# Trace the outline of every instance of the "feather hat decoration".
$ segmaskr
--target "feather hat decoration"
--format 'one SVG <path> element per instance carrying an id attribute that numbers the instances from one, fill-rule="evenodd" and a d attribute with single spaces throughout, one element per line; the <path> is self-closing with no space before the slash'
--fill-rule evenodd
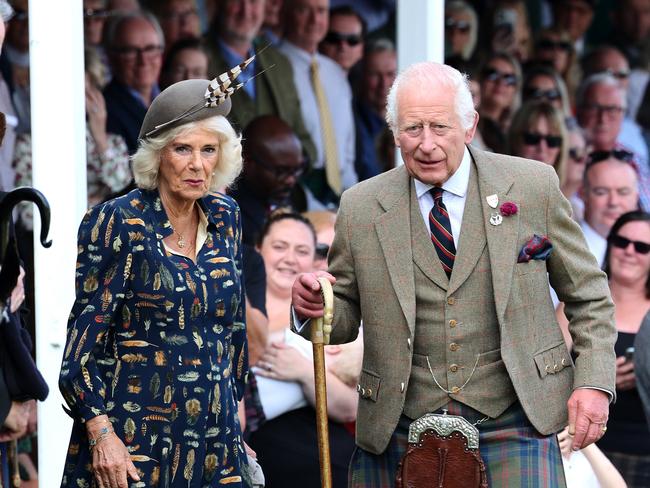
<path id="1" fill-rule="evenodd" d="M 230 112 L 231 106 L 230 97 L 247 83 L 251 78 L 245 82 L 234 84 L 237 78 L 251 63 L 255 58 L 255 54 L 241 63 L 210 81 L 197 79 L 185 80 L 176 83 L 167 88 L 154 99 L 145 116 L 139 135 L 139 140 L 155 137 L 165 131 L 185 123 L 192 122 L 218 115 L 226 116 Z"/>

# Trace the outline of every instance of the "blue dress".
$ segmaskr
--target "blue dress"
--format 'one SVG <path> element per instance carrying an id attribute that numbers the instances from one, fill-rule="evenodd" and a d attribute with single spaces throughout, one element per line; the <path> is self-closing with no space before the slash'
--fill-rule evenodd
<path id="1" fill-rule="evenodd" d="M 79 228 L 76 276 L 76 299 L 70 315 L 59 386 L 75 420 L 63 475 L 62 487 L 93 487 L 92 459 L 84 422 L 100 414 L 108 414 L 116 433 L 125 444 L 140 475 L 141 482 L 130 481 L 130 487 L 249 487 L 246 459 L 237 414 L 237 400 L 242 397 L 248 368 L 241 258 L 241 226 L 239 209 L 234 199 L 220 194 L 209 194 L 197 202 L 208 220 L 207 239 L 198 251 L 196 261 L 167 252 L 161 240 L 173 232 L 157 191 L 135 190 L 126 195 L 91 209 L 84 218 Z"/>

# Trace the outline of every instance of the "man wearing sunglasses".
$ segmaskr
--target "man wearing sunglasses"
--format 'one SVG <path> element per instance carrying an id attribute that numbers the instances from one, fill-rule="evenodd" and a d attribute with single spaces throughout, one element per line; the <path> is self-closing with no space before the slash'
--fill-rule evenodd
<path id="1" fill-rule="evenodd" d="M 584 202 L 584 219 L 580 224 L 590 250 L 601 265 L 603 262 L 607 245 L 607 237 L 611 228 L 619 217 L 625 213 L 638 208 L 638 179 L 633 160 L 633 154 L 622 149 L 612 151 L 594 151 L 588 156 L 580 196 Z"/>
<path id="2" fill-rule="evenodd" d="M 361 16 L 351 7 L 347 6 L 342 6 L 330 10 L 329 25 L 329 29 L 327 34 L 319 46 L 320 52 L 337 62 L 346 73 L 361 59 L 364 49 L 365 27 L 365 22 Z"/>

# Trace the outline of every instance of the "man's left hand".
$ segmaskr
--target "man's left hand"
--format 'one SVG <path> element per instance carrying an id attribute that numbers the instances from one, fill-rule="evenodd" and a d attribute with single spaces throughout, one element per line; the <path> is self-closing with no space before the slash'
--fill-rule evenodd
<path id="1" fill-rule="evenodd" d="M 605 432 L 609 409 L 609 397 L 606 392 L 600 390 L 589 388 L 578 388 L 573 391 L 567 403 L 569 424 L 568 430 L 569 435 L 573 437 L 572 448 L 575 452 L 599 440 Z"/>

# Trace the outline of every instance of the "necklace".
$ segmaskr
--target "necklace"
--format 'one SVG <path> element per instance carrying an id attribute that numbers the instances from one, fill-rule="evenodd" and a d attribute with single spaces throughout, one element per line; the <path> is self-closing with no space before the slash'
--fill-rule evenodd
<path id="1" fill-rule="evenodd" d="M 183 234 L 175 230 L 175 231 L 178 236 L 177 243 L 178 247 L 182 249 L 184 248 L 186 244 Z"/>

